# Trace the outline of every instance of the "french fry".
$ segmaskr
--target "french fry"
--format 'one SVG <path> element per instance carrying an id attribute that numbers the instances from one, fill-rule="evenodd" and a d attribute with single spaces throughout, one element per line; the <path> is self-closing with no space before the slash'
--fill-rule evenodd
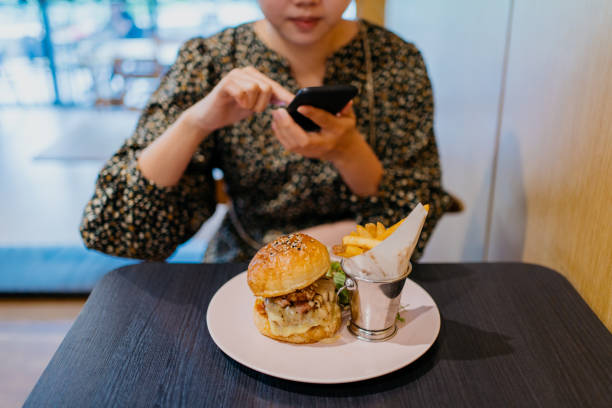
<path id="1" fill-rule="evenodd" d="M 360 225 L 357 225 L 357 232 L 359 237 L 370 238 L 372 238 L 366 228 Z"/>
<path id="2" fill-rule="evenodd" d="M 346 245 L 343 257 L 350 257 L 364 253 L 364 249 L 357 246 L 351 245 Z"/>
<path id="3" fill-rule="evenodd" d="M 405 217 L 387 229 L 381 222 L 364 224 L 366 226 L 357 225 L 355 230 L 348 235 L 344 236 L 342 240 L 342 245 L 337 245 L 333 247 L 333 251 L 337 255 L 345 257 L 349 257 L 361 254 L 366 251 L 373 248 L 394 233 L 405 220 Z M 424 208 L 426 212 L 429 212 L 430 207 L 427 203 Z"/>
<path id="4" fill-rule="evenodd" d="M 344 246 L 342 245 L 337 245 L 333 248 L 334 250 L 334 254 L 343 257 L 350 257 L 364 253 L 364 249 L 357 246 L 351 245 Z"/>
<path id="5" fill-rule="evenodd" d="M 369 234 L 371 238 L 376 238 L 377 236 L 377 229 L 375 224 L 371 223 L 368 223 L 364 225 Z"/>
<path id="6" fill-rule="evenodd" d="M 379 239 L 383 240 L 387 238 L 403 223 L 404 219 L 403 219 L 399 221 L 392 226 L 388 228 L 387 229 L 382 236 L 379 237 Z"/>
<path id="7" fill-rule="evenodd" d="M 334 254 L 338 256 L 345 257 L 350 257 L 364 253 L 364 249 L 358 246 L 352 245 L 334 245 L 332 248 Z"/>
<path id="8" fill-rule="evenodd" d="M 346 249 L 343 245 L 338 244 L 332 246 L 332 250 L 335 255 L 340 255 L 345 252 L 345 248 Z"/>
<path id="9" fill-rule="evenodd" d="M 372 238 L 360 237 L 345 236 L 343 239 L 343 245 L 347 246 L 350 245 L 354 245 L 366 249 L 370 249 L 378 245 L 382 240 Z"/>

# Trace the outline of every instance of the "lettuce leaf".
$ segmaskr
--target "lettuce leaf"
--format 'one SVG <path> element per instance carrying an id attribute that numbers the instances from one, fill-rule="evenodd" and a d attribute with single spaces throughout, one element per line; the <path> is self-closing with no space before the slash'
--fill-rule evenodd
<path id="1" fill-rule="evenodd" d="M 344 286 L 346 279 L 346 275 L 341 266 L 339 262 L 332 262 L 330 270 L 325 277 L 332 278 L 335 284 L 337 290 Z M 350 303 L 350 291 L 344 289 L 338 296 L 338 302 L 340 306 L 347 307 Z"/>

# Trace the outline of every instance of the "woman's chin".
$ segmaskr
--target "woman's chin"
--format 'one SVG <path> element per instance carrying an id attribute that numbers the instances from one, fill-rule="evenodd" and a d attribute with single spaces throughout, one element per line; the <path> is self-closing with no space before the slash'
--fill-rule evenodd
<path id="1" fill-rule="evenodd" d="M 298 28 L 294 23 L 289 23 L 289 25 L 285 27 L 283 34 L 284 39 L 293 44 L 301 46 L 308 46 L 317 44 L 320 40 L 324 38 L 327 32 L 327 31 L 321 22 L 310 29 Z"/>

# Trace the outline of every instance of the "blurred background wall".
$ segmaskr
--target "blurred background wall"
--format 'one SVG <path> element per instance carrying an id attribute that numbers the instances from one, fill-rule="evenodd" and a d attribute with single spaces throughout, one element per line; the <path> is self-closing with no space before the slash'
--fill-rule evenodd
<path id="1" fill-rule="evenodd" d="M 452 2 L 445 0 L 416 0 L 412 1 L 388 0 L 386 4 L 386 26 L 408 40 L 416 44 L 424 56 L 433 85 L 435 101 L 435 127 L 442 163 L 444 186 L 464 202 L 465 208 L 462 213 L 445 216 L 433 236 L 425 255 L 426 261 L 483 261 L 486 246 L 487 212 L 490 195 L 500 98 L 503 79 L 504 57 L 510 9 L 510 0 L 497 1 L 475 0 Z"/>
<path id="2" fill-rule="evenodd" d="M 470 0 L 455 2 L 440 0 L 389 0 L 377 4 L 385 8 L 386 26 L 417 45 L 423 52 L 432 78 L 436 103 L 436 127 L 446 187 L 464 200 L 466 211 L 445 217 L 440 224 L 425 255 L 427 261 L 520 261 L 537 263 L 553 268 L 566 276 L 604 323 L 612 330 L 612 2 L 605 0 L 574 1 L 570 0 L 506 0 L 502 1 Z"/>

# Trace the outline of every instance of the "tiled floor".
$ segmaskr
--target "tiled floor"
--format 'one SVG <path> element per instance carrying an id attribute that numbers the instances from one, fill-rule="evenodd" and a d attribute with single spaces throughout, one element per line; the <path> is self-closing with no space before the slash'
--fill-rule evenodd
<path id="1" fill-rule="evenodd" d="M 96 176 L 104 161 L 96 160 L 42 160 L 34 158 L 69 132 L 69 140 L 77 141 L 81 150 L 88 144 L 80 142 L 91 134 L 87 130 L 98 126 L 109 129 L 108 140 L 95 139 L 94 148 L 108 151 L 109 156 L 131 132 L 137 118 L 137 113 L 124 111 L 102 111 L 44 108 L 36 109 L 0 108 L 0 246 L 16 246 L 81 245 L 78 227 L 83 207 L 92 193 Z M 84 300 L 12 300 L 0 299 L 0 400 L 0 407 L 21 406 L 82 307 Z M 223 217 L 222 207 L 209 227 L 202 230 L 187 246 L 200 247 L 204 245 L 217 222 Z"/>

